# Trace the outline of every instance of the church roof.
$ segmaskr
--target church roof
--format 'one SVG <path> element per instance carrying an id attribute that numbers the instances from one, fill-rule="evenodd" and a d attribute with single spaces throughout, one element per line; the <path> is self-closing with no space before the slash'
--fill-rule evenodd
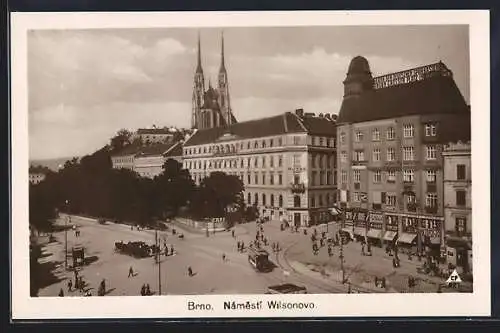
<path id="1" fill-rule="evenodd" d="M 421 115 L 458 113 L 462 114 L 467 113 L 469 109 L 464 99 L 454 81 L 451 75 L 435 75 L 424 79 L 397 85 L 391 85 L 382 88 L 365 91 L 360 96 L 343 100 L 338 119 L 338 123 L 352 123 L 383 119 L 394 118 L 412 115 Z"/>
<path id="2" fill-rule="evenodd" d="M 236 139 L 247 139 L 279 135 L 290 133 L 301 133 L 308 132 L 315 135 L 335 135 L 335 122 L 324 118 L 310 116 L 300 117 L 290 111 L 280 115 L 248 121 L 236 123 L 228 127 L 219 127 L 199 130 L 188 139 L 184 146 L 191 146 L 217 142 L 221 138 L 225 138 L 225 134 L 230 133 Z"/>

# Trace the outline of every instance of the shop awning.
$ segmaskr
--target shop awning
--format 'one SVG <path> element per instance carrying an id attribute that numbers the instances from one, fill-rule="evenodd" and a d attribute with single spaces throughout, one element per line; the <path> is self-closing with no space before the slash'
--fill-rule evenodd
<path id="1" fill-rule="evenodd" d="M 352 228 L 348 227 L 345 227 L 341 229 L 341 231 L 349 234 L 352 239 L 354 238 L 354 236 Z"/>
<path id="2" fill-rule="evenodd" d="M 367 237 L 372 238 L 378 239 L 380 238 L 382 234 L 382 230 L 378 229 L 369 229 L 367 233 Z"/>
<path id="3" fill-rule="evenodd" d="M 366 236 L 366 229 L 362 227 L 355 227 L 354 230 L 354 234 L 360 236 Z"/>
<path id="4" fill-rule="evenodd" d="M 417 236 L 417 234 L 407 233 L 403 233 L 399 236 L 398 241 L 399 242 L 408 244 L 412 244 L 415 239 Z"/>
<path id="5" fill-rule="evenodd" d="M 397 231 L 386 231 L 384 235 L 383 239 L 387 241 L 394 241 L 394 240 L 397 235 Z"/>

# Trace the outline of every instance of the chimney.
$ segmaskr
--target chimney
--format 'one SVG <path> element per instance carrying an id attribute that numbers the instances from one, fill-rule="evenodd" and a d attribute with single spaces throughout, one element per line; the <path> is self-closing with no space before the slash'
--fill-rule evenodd
<path id="1" fill-rule="evenodd" d="M 295 112 L 297 116 L 302 118 L 304 115 L 304 111 L 301 107 L 300 109 L 296 109 Z"/>
<path id="2" fill-rule="evenodd" d="M 322 113 L 320 113 L 319 116 L 319 118 L 324 118 L 324 114 Z"/>

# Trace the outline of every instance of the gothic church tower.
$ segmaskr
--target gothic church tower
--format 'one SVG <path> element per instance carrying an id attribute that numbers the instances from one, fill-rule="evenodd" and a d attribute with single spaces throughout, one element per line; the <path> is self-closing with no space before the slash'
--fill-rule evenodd
<path id="1" fill-rule="evenodd" d="M 191 128 L 197 128 L 200 121 L 200 114 L 201 108 L 203 104 L 204 90 L 205 92 L 204 83 L 204 76 L 202 67 L 201 62 L 201 54 L 200 37 L 198 34 L 198 45 L 197 66 L 196 71 L 194 77 L 194 81 L 192 99 L 192 109 Z"/>
<path id="2" fill-rule="evenodd" d="M 221 62 L 218 77 L 218 96 L 219 94 L 218 102 L 221 113 L 225 121 L 225 124 L 228 126 L 234 123 L 236 119 L 233 119 L 230 103 L 229 89 L 228 78 L 227 72 L 225 67 L 224 52 L 224 37 L 222 34 L 221 39 Z"/>

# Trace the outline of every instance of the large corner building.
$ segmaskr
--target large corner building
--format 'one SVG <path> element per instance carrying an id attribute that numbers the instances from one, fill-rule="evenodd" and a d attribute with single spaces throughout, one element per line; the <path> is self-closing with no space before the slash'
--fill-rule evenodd
<path id="1" fill-rule="evenodd" d="M 344 83 L 344 96 L 337 123 L 339 196 L 340 204 L 347 209 L 344 229 L 354 237 L 365 237 L 375 243 L 396 242 L 422 254 L 426 251 L 435 251 L 442 256 L 446 251 L 444 235 L 443 146 L 449 142 L 470 139 L 470 110 L 454 81 L 452 72 L 441 62 L 373 78 L 367 60 L 362 57 L 355 57 L 350 63 Z"/>

